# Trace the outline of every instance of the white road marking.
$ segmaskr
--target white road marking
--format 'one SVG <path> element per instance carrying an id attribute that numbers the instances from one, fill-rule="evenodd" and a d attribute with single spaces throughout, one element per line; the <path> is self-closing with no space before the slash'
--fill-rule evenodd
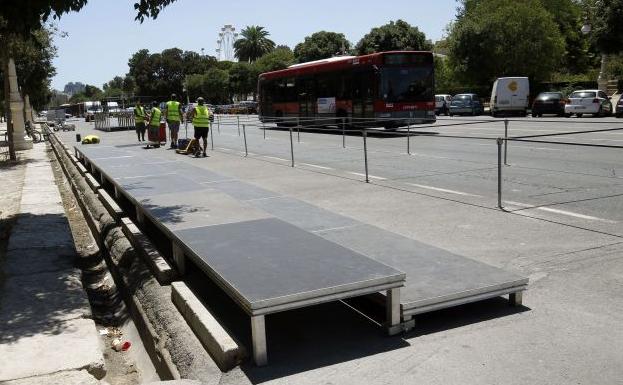
<path id="1" fill-rule="evenodd" d="M 234 151 L 230 149 L 228 149 L 230 148 L 217 147 L 217 149 L 225 151 Z"/>
<path id="2" fill-rule="evenodd" d="M 443 192 L 448 193 L 465 196 L 481 197 L 481 195 L 472 194 L 459 191 L 452 190 L 423 185 L 410 183 L 407 183 L 408 185 L 420 188 L 425 189 Z"/>
<path id="3" fill-rule="evenodd" d="M 322 166 L 317 165 L 313 164 L 303 163 L 299 163 L 299 164 L 315 168 L 326 170 L 333 170 L 333 168 Z"/>
<path id="4" fill-rule="evenodd" d="M 370 175 L 368 175 L 369 179 L 386 180 L 386 178 Z M 351 172 L 347 172 L 350 174 L 358 176 L 365 177 L 366 175 L 361 173 Z"/>
<path id="5" fill-rule="evenodd" d="M 533 207 L 535 206 L 523 203 L 510 201 L 505 201 L 505 203 L 522 207 L 549 212 L 562 215 L 588 220 L 604 222 L 609 223 L 618 223 L 615 221 L 605 219 L 587 215 L 577 213 L 564 210 L 562 210 L 546 207 Z"/>
<path id="6" fill-rule="evenodd" d="M 98 158 L 94 158 L 94 160 L 101 160 L 116 159 L 127 158 L 131 158 L 135 156 L 115 156 L 113 157 L 108 157 Z"/>
<path id="7" fill-rule="evenodd" d="M 284 161 L 290 161 L 290 160 L 282 158 L 270 156 L 263 156 L 264 158 L 277 160 Z"/>

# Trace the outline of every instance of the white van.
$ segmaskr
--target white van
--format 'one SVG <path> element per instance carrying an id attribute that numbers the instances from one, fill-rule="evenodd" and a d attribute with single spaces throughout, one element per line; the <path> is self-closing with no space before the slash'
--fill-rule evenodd
<path id="1" fill-rule="evenodd" d="M 527 115 L 529 91 L 529 79 L 526 77 L 506 77 L 504 78 L 499 78 L 494 82 L 491 96 L 490 107 L 491 115 L 495 117 L 502 113 L 506 114 L 513 113 L 523 116 Z"/>

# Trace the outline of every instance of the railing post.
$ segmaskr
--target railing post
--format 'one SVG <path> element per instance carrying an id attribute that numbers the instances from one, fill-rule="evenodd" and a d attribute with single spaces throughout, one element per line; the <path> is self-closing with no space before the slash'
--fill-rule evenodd
<path id="1" fill-rule="evenodd" d="M 265 141 L 266 138 L 266 127 L 264 122 L 262 121 L 263 137 Z"/>
<path id="2" fill-rule="evenodd" d="M 369 183 L 368 161 L 367 152 L 367 133 L 366 128 L 363 128 L 362 131 L 363 142 L 364 150 L 364 154 L 365 174 L 365 178 L 366 183 Z"/>
<path id="3" fill-rule="evenodd" d="M 238 136 L 240 136 L 240 122 L 238 114 L 236 117 L 237 117 L 237 124 Z"/>
<path id="4" fill-rule="evenodd" d="M 243 125 L 243 134 L 244 138 L 245 152 L 245 157 L 248 157 L 247 139 L 246 136 L 246 125 Z"/>
<path id="5" fill-rule="evenodd" d="M 505 119 L 504 124 L 505 122 L 505 129 L 504 148 L 504 165 L 508 165 L 507 160 L 507 151 L 508 133 L 508 129 L 509 123 L 508 119 Z"/>
<path id="6" fill-rule="evenodd" d="M 501 138 L 497 138 L 498 163 L 498 208 L 502 209 L 503 208 L 502 201 L 502 145 L 503 139 Z"/>
<path id="7" fill-rule="evenodd" d="M 217 128 L 219 135 L 220 133 L 220 115 L 217 115 Z"/>
<path id="8" fill-rule="evenodd" d="M 346 119 L 344 118 L 342 118 L 342 139 L 343 148 L 345 148 L 345 123 Z"/>
<path id="9" fill-rule="evenodd" d="M 213 123 L 210 123 L 210 129 L 209 127 L 210 134 L 211 150 L 214 151 L 214 147 L 213 132 Z"/>
<path id="10" fill-rule="evenodd" d="M 300 117 L 297 117 L 297 142 L 300 143 Z"/>
<path id="11" fill-rule="evenodd" d="M 410 123 L 409 121 L 408 126 L 407 143 L 407 154 L 410 155 Z"/>
<path id="12" fill-rule="evenodd" d="M 293 137 L 292 128 L 290 125 L 289 128 L 291 153 L 291 167 L 294 167 L 295 163 L 294 160 L 293 143 Z"/>

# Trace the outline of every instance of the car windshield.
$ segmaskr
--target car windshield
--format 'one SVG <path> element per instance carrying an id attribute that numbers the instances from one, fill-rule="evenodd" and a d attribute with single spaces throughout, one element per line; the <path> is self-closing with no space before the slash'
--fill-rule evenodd
<path id="1" fill-rule="evenodd" d="M 436 96 L 435 99 L 436 101 L 440 102 L 444 101 L 444 97 L 442 96 Z"/>
<path id="2" fill-rule="evenodd" d="M 596 92 L 577 91 L 578 92 L 573 92 L 570 97 L 571 98 L 592 98 L 596 97 Z"/>
<path id="3" fill-rule="evenodd" d="M 412 67 L 406 68 L 386 67 L 381 70 L 381 95 L 384 101 L 389 102 L 407 102 L 430 101 L 433 97 L 433 67 Z"/>
<path id="4" fill-rule="evenodd" d="M 542 93 L 538 95 L 537 99 L 541 100 L 554 99 L 560 99 L 562 98 L 562 94 L 561 93 L 549 92 L 547 93 Z"/>
<path id="5" fill-rule="evenodd" d="M 468 101 L 472 100 L 472 96 L 470 95 L 456 95 L 453 99 L 453 100 Z"/>

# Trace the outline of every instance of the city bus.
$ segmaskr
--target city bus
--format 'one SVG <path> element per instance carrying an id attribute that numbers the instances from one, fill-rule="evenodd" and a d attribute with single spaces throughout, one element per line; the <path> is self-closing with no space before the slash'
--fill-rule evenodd
<path id="1" fill-rule="evenodd" d="M 300 123 L 314 126 L 339 125 L 343 122 L 351 126 L 382 126 L 388 129 L 393 129 L 410 124 L 432 123 L 436 121 L 434 91 L 434 61 L 432 52 L 408 51 L 390 51 L 361 56 L 345 56 L 294 65 L 282 70 L 260 74 L 258 79 L 259 117 L 262 122 L 275 122 L 280 125 Z"/>

